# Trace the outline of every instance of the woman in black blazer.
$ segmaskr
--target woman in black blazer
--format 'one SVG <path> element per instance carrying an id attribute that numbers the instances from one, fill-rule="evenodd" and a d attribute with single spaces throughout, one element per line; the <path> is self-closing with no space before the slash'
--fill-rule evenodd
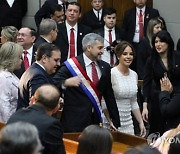
<path id="1" fill-rule="evenodd" d="M 152 47 L 153 45 L 152 53 L 151 57 L 149 57 L 146 63 L 144 75 L 143 90 L 144 101 L 143 106 L 143 118 L 146 122 L 148 120 L 150 125 L 150 133 L 152 133 L 159 132 L 161 135 L 164 131 L 164 120 L 162 115 L 161 114 L 159 104 L 159 99 L 158 99 L 160 91 L 160 79 L 161 79 L 165 76 L 166 76 L 171 80 L 176 77 L 172 74 L 175 73 L 173 63 L 174 62 L 173 57 L 174 47 L 174 43 L 170 35 L 167 31 L 163 30 L 154 35 L 154 36 L 152 40 Z M 147 103 L 149 104 L 151 114 L 150 112 L 150 116 L 148 119 L 148 114 Z"/>

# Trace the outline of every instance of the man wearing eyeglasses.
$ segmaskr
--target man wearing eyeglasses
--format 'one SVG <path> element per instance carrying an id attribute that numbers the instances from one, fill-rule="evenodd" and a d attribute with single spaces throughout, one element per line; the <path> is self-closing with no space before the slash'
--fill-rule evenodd
<path id="1" fill-rule="evenodd" d="M 22 75 L 29 66 L 32 65 L 35 60 L 35 55 L 36 49 L 33 44 L 34 44 L 35 39 L 37 34 L 35 30 L 29 27 L 24 27 L 20 29 L 17 37 L 17 43 L 23 47 L 23 51 L 22 58 L 23 62 L 21 64 L 21 68 L 18 70 L 17 70 L 14 72 L 18 78 L 21 78 Z M 26 68 L 26 63 L 27 63 L 27 67 Z M 27 59 L 27 62 L 26 61 Z"/>
<path id="2" fill-rule="evenodd" d="M 57 69 L 60 65 L 61 53 L 59 49 L 54 44 L 50 43 L 42 43 L 37 50 L 36 57 L 36 62 L 31 65 L 24 73 L 21 78 L 20 81 L 18 93 L 18 102 L 17 109 L 19 109 L 25 107 L 25 108 L 29 106 L 29 103 L 31 98 L 34 94 L 37 88 L 44 84 L 53 84 L 51 77 L 51 75 L 55 73 Z"/>

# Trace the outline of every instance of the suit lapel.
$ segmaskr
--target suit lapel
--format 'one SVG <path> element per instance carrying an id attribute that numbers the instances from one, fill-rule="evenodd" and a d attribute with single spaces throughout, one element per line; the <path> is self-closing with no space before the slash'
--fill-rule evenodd
<path id="1" fill-rule="evenodd" d="M 65 23 L 61 23 L 64 24 L 60 27 L 61 29 L 62 27 L 61 32 L 65 41 L 69 44 L 68 41 L 68 35 L 66 25 Z"/>
<path id="2" fill-rule="evenodd" d="M 35 55 L 36 49 L 33 45 L 33 50 L 32 55 L 31 66 L 35 61 Z"/>

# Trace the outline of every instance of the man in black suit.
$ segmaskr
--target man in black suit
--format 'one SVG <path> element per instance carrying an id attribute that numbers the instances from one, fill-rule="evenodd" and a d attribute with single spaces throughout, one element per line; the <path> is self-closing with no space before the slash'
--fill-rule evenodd
<path id="1" fill-rule="evenodd" d="M 27 0 L 11 0 L 13 1 L 5 0 L 0 0 L 0 29 L 5 26 L 14 26 L 18 29 L 22 28 L 21 27 L 22 18 L 24 17 L 27 11 Z"/>
<path id="2" fill-rule="evenodd" d="M 50 43 L 54 42 L 56 40 L 57 34 L 58 31 L 56 22 L 52 19 L 43 19 L 40 24 L 39 31 L 39 35 L 40 35 L 37 40 L 36 39 L 34 46 L 36 47 L 34 48 L 38 48 L 42 43 L 48 43 L 46 42 Z"/>
<path id="3" fill-rule="evenodd" d="M 36 38 L 37 34 L 35 30 L 29 27 L 24 27 L 20 29 L 17 37 L 17 43 L 20 44 L 23 48 L 23 52 L 22 56 L 23 62 L 21 64 L 21 68 L 18 70 L 17 70 L 14 72 L 18 78 L 21 78 L 22 74 L 24 73 L 27 68 L 25 68 L 25 56 L 27 56 L 28 62 L 28 66 L 32 65 L 35 60 L 35 55 L 36 49 L 33 44 L 34 44 L 34 42 Z M 24 52 L 28 51 L 27 52 L 27 53 Z M 25 55 L 26 54 L 28 55 Z"/>
<path id="4" fill-rule="evenodd" d="M 91 32 L 91 29 L 79 23 L 78 24 L 78 20 L 81 16 L 81 7 L 79 3 L 75 2 L 71 2 L 70 4 L 69 2 L 65 15 L 66 15 L 66 19 L 65 23 L 62 23 L 58 25 L 58 34 L 55 43 L 59 48 L 61 52 L 61 63 L 65 61 L 67 58 L 71 57 L 71 47 L 73 46 L 75 51 L 74 52 L 75 57 L 83 52 L 82 47 L 82 39 L 86 34 Z M 74 39 L 74 43 L 71 43 L 71 33 L 73 30 Z"/>
<path id="5" fill-rule="evenodd" d="M 124 34 L 124 39 L 130 42 L 131 44 L 132 42 L 136 51 L 138 47 L 138 45 L 140 41 L 143 37 L 140 37 L 140 28 L 141 22 L 143 25 L 142 36 L 146 36 L 146 31 L 149 20 L 155 17 L 159 16 L 159 14 L 158 10 L 151 8 L 150 8 L 146 6 L 146 1 L 148 0 L 133 0 L 136 6 L 136 7 L 126 11 L 124 17 L 122 27 Z M 136 57 L 133 61 L 131 68 L 136 71 L 136 67 L 139 67 L 137 66 L 136 65 L 136 60 L 138 60 L 138 57 Z M 142 20 L 140 23 L 140 11 L 142 15 Z M 136 52 L 138 52 L 137 50 Z"/>
<path id="6" fill-rule="evenodd" d="M 14 114 L 12 115 L 8 121 L 8 124 L 20 121 L 28 122 L 36 126 L 38 130 L 41 142 L 45 149 L 44 148 L 43 154 L 65 154 L 65 152 L 64 145 L 62 140 L 63 134 L 62 126 L 59 120 L 51 116 L 55 113 L 56 113 L 59 108 L 59 104 L 60 96 L 59 91 L 54 86 L 50 85 L 47 84 L 42 86 L 37 89 L 34 95 L 35 103 L 27 108 L 22 108 L 24 109 L 19 110 Z"/>
<path id="7" fill-rule="evenodd" d="M 103 0 L 92 0 L 91 5 L 92 5 L 92 9 L 85 13 L 82 18 L 81 20 L 82 24 L 83 24 L 92 28 L 93 31 L 98 29 L 104 26 L 104 22 L 103 18 L 104 14 L 103 4 Z"/>
<path id="8" fill-rule="evenodd" d="M 105 61 L 111 65 L 111 67 L 113 67 L 117 59 L 115 53 L 114 55 L 114 51 L 113 42 L 115 41 L 117 42 L 121 40 L 123 36 L 121 35 L 123 35 L 120 29 L 116 25 L 116 10 L 113 8 L 106 8 L 104 12 L 104 16 L 103 19 L 105 23 L 105 26 L 95 31 L 97 34 L 101 35 L 104 39 L 104 43 L 105 49 L 103 55 L 102 54 L 101 59 Z"/>
<path id="9" fill-rule="evenodd" d="M 60 65 L 60 58 L 61 54 L 59 49 L 53 44 L 49 43 L 43 43 L 45 44 L 41 44 L 37 50 L 36 57 L 36 62 L 31 65 L 24 73 L 21 78 L 20 81 L 18 92 L 18 96 L 17 109 L 21 109 L 20 108 L 29 106 L 29 103 L 31 98 L 34 94 L 37 88 L 46 83 L 53 84 L 52 80 L 50 75 L 56 72 L 57 67 L 61 66 Z"/>
<path id="10" fill-rule="evenodd" d="M 90 78 L 84 81 L 80 76 L 72 75 L 66 64 L 68 60 L 62 65 L 53 79 L 54 82 L 57 87 L 64 90 L 64 106 L 62 114 L 61 119 L 65 132 L 80 132 L 87 126 L 91 124 L 99 124 L 101 121 L 102 123 L 99 112 L 103 112 L 101 107 L 97 108 L 98 105 L 101 105 L 98 102 L 93 104 L 93 100 L 90 99 L 89 95 L 82 88 L 82 84 L 87 88 L 91 82 L 96 88 L 99 95 L 103 96 L 111 119 L 112 119 L 112 122 L 116 128 L 120 126 L 120 120 L 119 116 L 116 102 L 114 96 L 111 83 L 110 66 L 109 64 L 99 59 L 103 53 L 104 49 L 103 43 L 104 39 L 100 35 L 93 33 L 85 35 L 82 41 L 84 53 L 76 57 L 76 58 L 84 73 L 86 75 Z M 98 72 L 95 74 L 93 73 L 92 69 L 93 67 Z M 94 66 L 95 63 L 95 67 Z"/>
<path id="11" fill-rule="evenodd" d="M 42 7 L 36 12 L 35 16 L 34 16 L 37 28 L 39 28 L 39 24 L 40 24 L 42 19 L 50 18 L 51 12 L 52 12 L 52 8 L 56 5 L 58 5 L 62 6 L 62 7 L 64 11 L 64 14 L 68 4 L 67 0 L 46 0 Z"/>

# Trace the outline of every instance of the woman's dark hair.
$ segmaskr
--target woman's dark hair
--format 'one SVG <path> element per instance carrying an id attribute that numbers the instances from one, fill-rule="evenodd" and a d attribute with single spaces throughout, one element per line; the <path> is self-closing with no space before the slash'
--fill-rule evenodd
<path id="1" fill-rule="evenodd" d="M 81 135 L 80 135 L 78 148 L 77 150 L 77 154 L 111 154 L 111 153 L 113 138 L 111 134 L 107 129 L 97 125 L 91 125 L 87 127 L 86 127 L 83 131 Z"/>
<path id="2" fill-rule="evenodd" d="M 174 42 L 170 34 L 170 33 L 165 30 L 161 30 L 163 31 L 160 31 L 156 34 L 153 36 L 152 41 L 153 50 L 152 50 L 153 52 L 152 53 L 154 60 L 158 58 L 159 56 L 158 52 L 156 50 L 155 45 L 155 41 L 157 37 L 159 38 L 161 42 L 164 42 L 168 44 L 167 58 L 168 64 L 168 66 L 169 70 L 172 66 L 172 62 L 174 47 Z"/>

